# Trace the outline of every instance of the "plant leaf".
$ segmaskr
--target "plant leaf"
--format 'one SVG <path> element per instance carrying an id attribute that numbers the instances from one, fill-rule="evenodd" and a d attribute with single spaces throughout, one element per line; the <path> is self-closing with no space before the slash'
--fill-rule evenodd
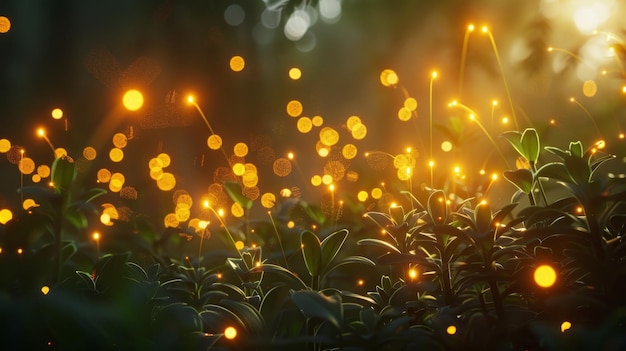
<path id="1" fill-rule="evenodd" d="M 348 229 L 343 229 L 329 235 L 322 241 L 320 246 L 321 250 L 321 265 L 322 269 L 326 269 L 328 266 L 336 256 L 343 245 L 348 235 Z"/>
<path id="2" fill-rule="evenodd" d="M 301 246 L 304 259 L 307 269 L 309 273 L 312 277 L 319 275 L 322 260 L 321 245 L 317 235 L 309 231 L 303 231 L 301 235 Z"/>
<path id="3" fill-rule="evenodd" d="M 319 318 L 330 323 L 340 330 L 343 318 L 343 312 L 340 295 L 327 296 L 323 295 L 316 291 L 298 291 L 293 293 L 291 297 L 293 301 L 307 318 L 314 317 Z"/>
<path id="4" fill-rule="evenodd" d="M 232 200 L 236 202 L 240 205 L 245 209 L 250 209 L 253 203 L 254 202 L 243 194 L 241 184 L 237 182 L 228 181 L 223 183 L 223 187 Z"/>
<path id="5" fill-rule="evenodd" d="M 536 163 L 538 159 L 540 150 L 540 144 L 539 137 L 536 130 L 533 128 L 526 128 L 522 134 L 521 139 L 521 145 L 523 149 L 525 154 L 523 156 L 527 158 L 531 162 Z"/>
<path id="6" fill-rule="evenodd" d="M 507 170 L 503 171 L 503 175 L 505 179 L 517 187 L 518 189 L 528 195 L 532 191 L 533 177 L 532 173 L 530 170 L 522 168 L 522 169 L 511 170 Z"/>

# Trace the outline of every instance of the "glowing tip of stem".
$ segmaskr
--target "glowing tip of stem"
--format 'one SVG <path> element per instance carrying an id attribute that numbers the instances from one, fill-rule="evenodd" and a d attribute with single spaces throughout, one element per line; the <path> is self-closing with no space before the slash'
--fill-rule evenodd
<path id="1" fill-rule="evenodd" d="M 431 74 L 431 76 L 433 79 L 437 78 L 438 73 L 437 71 L 433 71 Z"/>
<path id="2" fill-rule="evenodd" d="M 548 47 L 547 50 L 548 52 L 552 52 L 553 51 L 553 47 Z"/>
<path id="3" fill-rule="evenodd" d="M 294 158 L 294 154 L 293 152 L 289 152 L 287 155 L 287 158 L 291 160 Z"/>
<path id="4" fill-rule="evenodd" d="M 45 130 L 43 128 L 39 128 L 37 131 L 37 133 L 38 135 L 43 137 L 44 135 L 45 137 Z"/>
<path id="5" fill-rule="evenodd" d="M 432 160 L 430 161 L 429 162 L 429 166 L 432 167 L 434 166 L 434 161 Z"/>
<path id="6" fill-rule="evenodd" d="M 571 102 L 575 102 L 576 101 L 574 97 L 572 97 L 568 100 Z"/>
<path id="7" fill-rule="evenodd" d="M 473 32 L 475 28 L 474 24 L 469 24 L 467 28 L 468 31 Z"/>
<path id="8" fill-rule="evenodd" d="M 93 239 L 97 241 L 100 239 L 100 233 L 98 232 L 94 232 L 92 236 Z"/>
<path id="9" fill-rule="evenodd" d="M 203 205 L 205 208 L 209 208 L 210 206 L 210 204 L 208 200 L 205 200 L 203 204 Z"/>
<path id="10" fill-rule="evenodd" d="M 494 181 L 498 179 L 498 174 L 494 173 L 491 175 L 492 182 L 493 181 Z"/>
<path id="11" fill-rule="evenodd" d="M 492 103 L 493 106 L 497 106 L 498 105 L 498 101 L 497 100 L 493 100 Z"/>
<path id="12" fill-rule="evenodd" d="M 489 31 L 488 25 L 487 27 L 486 25 L 482 27 L 481 30 L 483 33 L 488 33 Z"/>
<path id="13" fill-rule="evenodd" d="M 188 103 L 193 104 L 194 102 L 194 97 L 190 95 L 190 96 L 187 97 L 187 101 Z"/>

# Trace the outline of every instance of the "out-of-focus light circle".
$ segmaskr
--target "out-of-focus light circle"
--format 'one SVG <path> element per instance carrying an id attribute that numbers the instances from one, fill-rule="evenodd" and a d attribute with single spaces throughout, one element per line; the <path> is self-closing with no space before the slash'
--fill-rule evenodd
<path id="1" fill-rule="evenodd" d="M 111 161 L 116 162 L 120 162 L 122 161 L 124 157 L 124 153 L 122 149 L 118 148 L 112 148 L 109 153 L 109 158 L 110 156 Z"/>
<path id="2" fill-rule="evenodd" d="M 169 166 L 171 162 L 171 157 L 166 153 L 160 153 L 157 157 L 162 163 L 162 167 L 164 168 Z"/>
<path id="3" fill-rule="evenodd" d="M 270 208 L 274 207 L 276 200 L 276 196 L 272 193 L 264 193 L 261 197 L 261 202 L 262 206 L 269 209 Z"/>
<path id="4" fill-rule="evenodd" d="M 441 143 L 441 147 L 442 151 L 446 152 L 450 152 L 452 150 L 453 144 L 449 141 L 445 141 Z"/>
<path id="5" fill-rule="evenodd" d="M 383 194 L 383 191 L 379 188 L 373 188 L 370 193 L 372 198 L 377 200 L 381 198 Z"/>
<path id="6" fill-rule="evenodd" d="M 570 329 L 572 325 L 571 322 L 567 321 L 562 322 L 562 323 L 560 328 L 562 333 Z"/>
<path id="7" fill-rule="evenodd" d="M 21 158 L 18 164 L 18 167 L 21 173 L 25 175 L 28 175 L 34 172 L 35 168 L 35 161 L 28 157 L 24 157 L 22 158 Z"/>
<path id="8" fill-rule="evenodd" d="M 13 213 L 8 209 L 1 209 L 0 212 L 0 224 L 4 224 L 3 225 L 7 223 L 11 220 L 13 219 Z"/>
<path id="9" fill-rule="evenodd" d="M 112 175 L 110 171 L 107 169 L 103 169 L 105 168 L 101 169 L 97 172 L 97 178 L 99 182 L 104 183 L 108 183 L 110 180 Z"/>
<path id="10" fill-rule="evenodd" d="M 11 22 L 10 21 L 7 17 L 3 16 L 0 16 L 0 34 L 6 33 L 10 30 L 11 26 Z"/>
<path id="11" fill-rule="evenodd" d="M 219 149 L 222 145 L 222 139 L 219 135 L 215 134 L 212 134 L 212 135 L 208 137 L 207 142 L 208 147 L 213 150 L 215 150 Z"/>
<path id="12" fill-rule="evenodd" d="M 453 325 L 451 325 L 446 328 L 446 330 L 447 334 L 452 335 L 456 334 L 457 330 L 457 327 Z"/>
<path id="13" fill-rule="evenodd" d="M 122 101 L 123 105 L 127 110 L 132 111 L 137 111 L 143 106 L 144 100 L 143 96 L 141 92 L 135 89 L 127 90 L 123 96 Z"/>
<path id="14" fill-rule="evenodd" d="M 289 40 L 296 41 L 300 40 L 304 36 L 308 29 L 311 21 L 309 14 L 303 10 L 295 10 L 290 16 L 285 24 L 284 29 L 284 34 Z"/>
<path id="15" fill-rule="evenodd" d="M 0 153 L 4 153 L 8 152 L 11 148 L 11 142 L 7 139 L 0 139 Z"/>
<path id="16" fill-rule="evenodd" d="M 300 117 L 298 120 L 297 124 L 297 128 L 300 133 L 307 133 L 312 130 L 313 125 L 312 120 L 308 117 Z"/>
<path id="17" fill-rule="evenodd" d="M 380 79 L 381 83 L 386 87 L 391 87 L 397 85 L 399 82 L 399 78 L 396 73 L 396 72 L 390 69 L 385 69 L 381 72 Z"/>
<path id="18" fill-rule="evenodd" d="M 31 177 L 32 182 L 35 183 L 39 183 L 41 180 L 41 176 L 38 174 L 33 174 Z"/>
<path id="19" fill-rule="evenodd" d="M 55 152 L 55 158 L 62 158 L 67 156 L 68 154 L 66 149 L 59 147 L 60 148 L 56 148 L 54 152 Z"/>
<path id="20" fill-rule="evenodd" d="M 273 170 L 274 174 L 280 177 L 284 177 L 290 174 L 292 170 L 292 165 L 290 161 L 286 158 L 279 158 L 274 161 L 273 166 Z"/>
<path id="21" fill-rule="evenodd" d="M 47 178 L 49 175 L 50 177 L 51 170 L 49 166 L 45 165 L 41 165 L 37 167 L 37 174 L 42 178 Z"/>
<path id="22" fill-rule="evenodd" d="M 326 185 L 331 185 L 329 184 L 333 183 L 333 177 L 331 175 L 327 174 L 326 173 L 323 177 L 322 175 L 322 183 Z"/>
<path id="23" fill-rule="evenodd" d="M 410 111 L 415 111 L 418 105 L 417 101 L 415 98 L 409 97 L 405 99 L 404 103 L 404 107 L 408 109 Z"/>
<path id="24" fill-rule="evenodd" d="M 328 146 L 332 146 L 336 144 L 339 140 L 339 133 L 334 129 L 330 127 L 325 127 L 321 129 L 319 134 L 320 140 L 324 145 Z"/>
<path id="25" fill-rule="evenodd" d="M 32 199 L 24 199 L 23 203 L 22 201 L 22 206 L 24 210 L 28 210 L 32 208 L 37 206 L 37 203 Z"/>
<path id="26" fill-rule="evenodd" d="M 596 95 L 597 91 L 597 86 L 595 81 L 593 80 L 588 80 L 583 83 L 582 91 L 583 89 L 583 94 L 587 97 L 592 97 Z"/>
<path id="27" fill-rule="evenodd" d="M 324 120 L 323 119 L 321 116 L 315 116 L 312 118 L 312 122 L 313 126 L 317 127 L 321 127 L 319 126 L 323 125 Z"/>
<path id="28" fill-rule="evenodd" d="M 403 121 L 407 121 L 411 119 L 412 113 L 408 108 L 403 106 L 398 111 L 398 116 L 399 120 Z"/>
<path id="29" fill-rule="evenodd" d="M 369 197 L 369 195 L 367 191 L 359 191 L 357 195 L 358 200 L 362 202 L 366 201 Z"/>
<path id="30" fill-rule="evenodd" d="M 343 146 L 342 151 L 342 156 L 346 159 L 351 159 L 355 158 L 358 153 L 358 151 L 357 147 L 353 144 L 347 144 Z"/>
<path id="31" fill-rule="evenodd" d="M 335 23 L 341 18 L 341 14 L 342 10 L 340 0 L 319 0 L 319 11 L 323 22 L 330 24 Z"/>
<path id="32" fill-rule="evenodd" d="M 97 155 L 97 152 L 95 148 L 88 146 L 83 149 L 83 157 L 88 160 L 90 161 L 95 159 Z"/>
<path id="33" fill-rule="evenodd" d="M 231 215 L 232 213 L 233 217 L 240 218 L 244 216 L 244 210 L 242 206 L 237 202 L 236 202 L 231 205 Z"/>
<path id="34" fill-rule="evenodd" d="M 174 228 L 178 227 L 180 223 L 177 218 L 175 213 L 168 213 L 164 218 L 164 225 L 167 229 L 169 227 Z"/>
<path id="35" fill-rule="evenodd" d="M 230 60 L 229 64 L 232 71 L 237 72 L 239 72 L 243 70 L 245 66 L 245 61 L 243 57 L 241 56 L 233 56 Z"/>
<path id="36" fill-rule="evenodd" d="M 232 166 L 233 172 L 234 174 L 238 176 L 242 176 L 245 172 L 245 168 L 244 164 L 240 163 L 236 163 Z"/>
<path id="37" fill-rule="evenodd" d="M 113 135 L 112 142 L 115 147 L 116 147 L 121 149 L 127 146 L 127 144 L 128 140 L 126 135 L 122 133 L 117 133 Z"/>
<path id="38" fill-rule="evenodd" d="M 230 340 L 234 339 L 237 335 L 237 330 L 233 327 L 227 327 L 224 332 L 224 336 L 225 338 Z"/>
<path id="39" fill-rule="evenodd" d="M 58 120 L 62 118 L 63 116 L 63 111 L 59 108 L 54 108 L 51 112 L 51 114 L 52 118 Z"/>
<path id="40" fill-rule="evenodd" d="M 360 117 L 354 115 L 349 117 L 348 118 L 346 122 L 346 126 L 351 132 L 354 128 L 354 127 L 362 123 Z"/>
<path id="41" fill-rule="evenodd" d="M 609 18 L 611 13 L 609 5 L 606 2 L 598 1 L 587 5 L 578 7 L 575 11 L 574 16 L 574 21 L 576 26 L 580 32 L 585 34 L 593 32 L 595 30 Z"/>
<path id="42" fill-rule="evenodd" d="M 311 177 L 311 183 L 313 186 L 317 186 L 321 185 L 322 181 L 322 177 L 318 175 L 315 175 Z"/>
<path id="43" fill-rule="evenodd" d="M 360 140 L 364 139 L 367 134 L 367 129 L 365 125 L 361 123 L 357 124 L 352 130 L 352 135 L 355 140 Z"/>
<path id="44" fill-rule="evenodd" d="M 231 4 L 225 9 L 224 14 L 224 18 L 227 24 L 233 26 L 237 26 L 243 23 L 245 16 L 245 11 L 240 5 L 236 4 Z"/>
<path id="45" fill-rule="evenodd" d="M 236 144 L 235 145 L 233 149 L 235 155 L 239 157 L 245 157 L 248 153 L 249 149 L 246 143 L 241 142 Z"/>
<path id="46" fill-rule="evenodd" d="M 303 106 L 301 102 L 297 100 L 292 100 L 287 103 L 286 108 L 287 114 L 292 117 L 297 117 L 301 115 L 303 111 Z"/>
<path id="47" fill-rule="evenodd" d="M 298 80 L 301 78 L 302 74 L 301 70 L 299 68 L 295 67 L 294 67 L 289 70 L 288 74 L 291 80 Z"/>
<path id="48" fill-rule="evenodd" d="M 156 181 L 157 185 L 158 188 L 163 191 L 169 191 L 173 189 L 175 187 L 176 183 L 176 179 L 174 175 L 168 172 L 164 172 L 160 178 Z"/>
<path id="49" fill-rule="evenodd" d="M 557 277 L 556 272 L 552 266 L 548 265 L 541 265 L 535 269 L 534 275 L 534 279 L 537 285 L 544 288 L 548 288 L 554 285 L 556 281 Z"/>

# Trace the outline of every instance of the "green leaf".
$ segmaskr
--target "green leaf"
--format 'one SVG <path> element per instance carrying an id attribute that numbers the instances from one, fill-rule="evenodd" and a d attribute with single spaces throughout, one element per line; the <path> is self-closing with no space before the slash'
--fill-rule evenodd
<path id="1" fill-rule="evenodd" d="M 246 328 L 248 332 L 254 335 L 261 335 L 264 329 L 265 324 L 263 318 L 257 309 L 256 309 L 249 303 L 245 302 L 223 299 L 220 303 L 220 305 L 226 308 L 235 314 L 241 320 L 243 324 Z"/>
<path id="2" fill-rule="evenodd" d="M 358 245 L 371 245 L 381 247 L 386 250 L 388 251 L 400 253 L 401 252 L 398 248 L 387 242 L 383 240 L 370 238 L 366 238 L 368 239 L 362 239 L 357 242 Z"/>
<path id="3" fill-rule="evenodd" d="M 564 182 L 568 182 L 568 183 L 572 181 L 566 168 L 564 164 L 560 162 L 553 162 L 546 164 L 539 168 L 536 175 L 538 177 L 545 177 L 550 179 Z"/>
<path id="4" fill-rule="evenodd" d="M 326 270 L 326 274 L 327 274 L 336 269 L 345 265 L 352 264 L 363 264 L 367 266 L 376 266 L 376 264 L 371 260 L 365 257 L 361 256 L 349 256 L 338 261 L 337 263 L 330 267 Z"/>
<path id="5" fill-rule="evenodd" d="M 503 171 L 504 178 L 517 187 L 521 191 L 528 194 L 532 191 L 533 177 L 532 173 L 529 169 L 520 168 L 522 169 L 511 170 L 507 170 Z"/>
<path id="6" fill-rule="evenodd" d="M 514 148 L 521 156 L 526 157 L 524 148 L 522 145 L 521 138 L 522 134 L 518 131 L 509 131 L 502 133 L 500 136 L 506 139 Z"/>
<path id="7" fill-rule="evenodd" d="M 583 159 L 578 157 L 573 156 L 569 156 L 564 159 L 564 164 L 567 171 L 570 176 L 572 181 L 577 184 L 585 184 L 589 182 L 591 174 L 591 171 L 587 162 Z"/>
<path id="8" fill-rule="evenodd" d="M 343 229 L 329 235 L 322 241 L 320 246 L 321 252 L 321 268 L 324 269 L 329 265 L 336 256 L 343 245 L 348 235 L 348 229 Z"/>
<path id="9" fill-rule="evenodd" d="M 446 223 L 448 216 L 448 211 L 445 194 L 442 190 L 437 190 L 430 194 L 428 201 L 428 206 L 427 210 L 434 224 L 442 224 Z"/>
<path id="10" fill-rule="evenodd" d="M 89 189 L 80 196 L 78 200 L 84 202 L 84 203 L 88 203 L 95 199 L 96 198 L 103 195 L 107 193 L 108 192 L 104 189 L 98 188 L 93 188 Z"/>
<path id="11" fill-rule="evenodd" d="M 301 235 L 301 246 L 304 259 L 307 269 L 309 273 L 312 277 L 320 274 L 321 261 L 322 261 L 321 245 L 317 235 L 309 231 L 303 231 Z"/>
<path id="12" fill-rule="evenodd" d="M 254 202 L 243 194 L 241 184 L 237 182 L 228 181 L 223 183 L 223 187 L 228 195 L 229 195 L 231 199 L 240 205 L 245 209 L 250 209 L 253 203 Z"/>
<path id="13" fill-rule="evenodd" d="M 492 228 L 490 228 L 492 217 L 491 209 L 488 203 L 479 203 L 476 207 L 474 213 L 476 225 L 479 232 L 487 232 Z"/>
<path id="14" fill-rule="evenodd" d="M 573 156 L 580 157 L 582 157 L 584 153 L 582 142 L 578 141 L 576 142 L 570 142 L 569 147 L 570 154 Z"/>
<path id="15" fill-rule="evenodd" d="M 76 178 L 77 174 L 74 163 L 69 162 L 66 158 L 56 158 L 53 162 L 51 168 L 51 179 L 54 184 L 55 190 L 56 188 L 60 192 L 68 191 Z"/>
<path id="16" fill-rule="evenodd" d="M 252 273 L 257 273 L 261 272 L 278 274 L 280 276 L 287 279 L 286 280 L 285 284 L 289 283 L 290 285 L 295 284 L 294 288 L 299 289 L 308 289 L 307 285 L 296 275 L 292 272 L 281 266 L 273 264 L 264 263 L 259 266 L 254 267 L 249 271 Z"/>
<path id="17" fill-rule="evenodd" d="M 536 130 L 533 128 L 528 128 L 524 130 L 524 131 L 521 137 L 521 144 L 524 151 L 524 157 L 526 157 L 528 161 L 536 163 L 538 159 L 540 150 L 540 144 L 539 137 Z"/>
<path id="18" fill-rule="evenodd" d="M 343 312 L 340 295 L 327 296 L 323 295 L 316 291 L 298 291 L 293 293 L 291 297 L 293 301 L 307 318 L 315 317 L 328 322 L 335 326 L 340 331 L 343 318 Z"/>

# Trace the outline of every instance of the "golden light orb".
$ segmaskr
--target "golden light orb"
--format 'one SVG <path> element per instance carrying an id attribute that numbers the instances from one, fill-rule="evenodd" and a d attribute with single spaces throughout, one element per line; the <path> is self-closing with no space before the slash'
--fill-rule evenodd
<path id="1" fill-rule="evenodd" d="M 327 185 L 331 185 L 333 181 L 333 177 L 331 175 L 327 174 L 325 174 L 321 179 L 323 184 Z M 334 187 L 333 188 L 334 190 Z"/>
<path id="2" fill-rule="evenodd" d="M 438 72 L 436 71 L 432 71 L 431 74 L 431 79 L 436 79 L 438 75 Z"/>
<path id="3" fill-rule="evenodd" d="M 345 159 L 349 160 L 354 158 L 358 155 L 358 151 L 357 147 L 353 144 L 348 144 L 344 145 L 342 149 L 342 155 Z"/>
<path id="4" fill-rule="evenodd" d="M 217 150 L 221 148 L 222 144 L 222 139 L 219 135 L 215 134 L 212 134 L 212 135 L 208 137 L 207 142 L 208 147 L 213 150 Z"/>
<path id="5" fill-rule="evenodd" d="M 357 192 L 357 199 L 362 202 L 366 201 L 368 199 L 369 195 L 367 191 L 362 191 L 364 190 Z"/>
<path id="6" fill-rule="evenodd" d="M 143 94 L 138 90 L 134 89 L 130 89 L 124 93 L 122 100 L 123 105 L 127 110 L 132 111 L 137 111 L 143 106 L 144 100 Z"/>
<path id="7" fill-rule="evenodd" d="M 0 224 L 4 224 L 3 225 L 9 222 L 9 221 L 13 219 L 13 212 L 8 209 L 1 209 L 0 212 Z"/>
<path id="8" fill-rule="evenodd" d="M 168 213 L 164 218 L 164 225 L 166 228 L 171 227 L 169 228 L 174 228 L 178 227 L 180 223 L 177 219 L 176 215 L 173 213 Z"/>
<path id="9" fill-rule="evenodd" d="M 95 159 L 97 155 L 97 152 L 95 148 L 88 146 L 83 149 L 83 157 L 87 160 L 91 161 Z"/>
<path id="10" fill-rule="evenodd" d="M 103 169 L 105 168 L 101 169 L 97 172 L 97 178 L 99 182 L 103 183 L 107 183 L 110 181 L 112 174 L 108 169 Z"/>
<path id="11" fill-rule="evenodd" d="M 410 109 L 409 110 L 406 106 L 402 106 L 398 111 L 397 115 L 399 120 L 405 122 L 410 120 L 412 116 L 412 113 Z"/>
<path id="12" fill-rule="evenodd" d="M 279 158 L 274 161 L 273 166 L 273 170 L 274 174 L 280 177 L 284 177 L 290 174 L 292 170 L 292 165 L 288 158 Z"/>
<path id="13" fill-rule="evenodd" d="M 59 108 L 55 108 L 51 111 L 51 115 L 53 119 L 58 120 L 62 118 L 63 116 L 63 110 Z"/>
<path id="14" fill-rule="evenodd" d="M 474 24 L 469 24 L 467 28 L 467 29 L 469 32 L 473 32 L 475 29 L 475 28 Z"/>
<path id="15" fill-rule="evenodd" d="M 348 118 L 346 122 L 346 126 L 348 129 L 348 130 L 352 131 L 355 126 L 362 123 L 360 117 L 359 117 L 355 115 L 348 117 Z"/>
<path id="16" fill-rule="evenodd" d="M 45 129 L 41 128 L 38 128 L 36 132 L 38 136 L 43 137 L 45 137 L 46 136 Z"/>
<path id="17" fill-rule="evenodd" d="M 45 165 L 41 165 L 37 167 L 37 174 L 42 178 L 47 178 L 49 175 L 50 177 L 51 170 L 49 166 Z"/>
<path id="18" fill-rule="evenodd" d="M 387 87 L 391 87 L 397 85 L 399 82 L 399 78 L 395 71 L 394 71 L 390 69 L 385 69 L 381 72 L 380 76 L 380 80 L 383 86 Z"/>
<path id="19" fill-rule="evenodd" d="M 122 161 L 124 157 L 124 153 L 122 149 L 118 148 L 112 148 L 109 153 L 109 157 L 111 161 L 116 162 L 120 162 Z"/>
<path id="20" fill-rule="evenodd" d="M 126 135 L 123 133 L 115 133 L 113 137 L 112 138 L 112 142 L 114 146 L 121 149 L 127 146 L 128 139 Z"/>
<path id="21" fill-rule="evenodd" d="M 382 189 L 375 187 L 377 188 L 373 188 L 370 193 L 372 198 L 377 200 L 381 198 L 383 194 L 383 193 Z"/>
<path id="22" fill-rule="evenodd" d="M 27 175 L 32 174 L 35 170 L 35 164 L 34 160 L 28 157 L 24 157 L 19 160 L 18 164 L 18 168 L 21 173 L 25 175 Z"/>
<path id="23" fill-rule="evenodd" d="M 407 108 L 410 112 L 415 111 L 418 105 L 418 104 L 416 99 L 412 97 L 409 97 L 405 99 L 404 103 L 404 107 Z"/>
<path id="24" fill-rule="evenodd" d="M 562 333 L 563 333 L 571 328 L 572 325 L 571 322 L 567 321 L 563 321 L 560 327 Z"/>
<path id="25" fill-rule="evenodd" d="M 453 325 L 451 325 L 446 328 L 446 333 L 450 335 L 452 335 L 456 334 L 457 330 L 457 327 Z"/>
<path id="26" fill-rule="evenodd" d="M 244 164 L 240 163 L 235 163 L 232 168 L 234 174 L 238 176 L 242 176 L 245 172 L 245 168 Z"/>
<path id="27" fill-rule="evenodd" d="M 156 181 L 157 185 L 158 188 L 163 191 L 169 191 L 173 189 L 176 185 L 176 180 L 175 176 L 171 173 L 168 172 L 164 172 L 160 178 Z"/>
<path id="28" fill-rule="evenodd" d="M 489 31 L 488 25 L 487 27 L 486 25 L 482 27 L 481 30 L 483 33 L 488 33 Z"/>
<path id="29" fill-rule="evenodd" d="M 237 335 L 237 330 L 233 327 L 227 327 L 224 332 L 224 336 L 225 338 L 230 340 L 234 339 Z"/>
<path id="30" fill-rule="evenodd" d="M 311 183 L 313 186 L 317 186 L 321 185 L 322 181 L 322 177 L 318 175 L 315 175 L 311 177 Z"/>
<path id="31" fill-rule="evenodd" d="M 540 265 L 535 269 L 534 276 L 534 280 L 537 285 L 543 288 L 547 288 L 551 287 L 555 284 L 557 277 L 556 272 L 552 266 L 548 265 Z"/>
<path id="32" fill-rule="evenodd" d="M 367 127 L 362 123 L 358 123 L 352 130 L 352 135 L 355 140 L 360 140 L 364 139 L 367 134 Z"/>
<path id="33" fill-rule="evenodd" d="M 441 143 L 441 147 L 442 151 L 446 152 L 450 152 L 452 150 L 453 146 L 453 144 L 449 141 L 445 141 Z"/>
<path id="34" fill-rule="evenodd" d="M 418 277 L 418 273 L 417 269 L 413 268 L 409 270 L 408 275 L 409 273 L 409 278 L 412 279 L 412 280 L 417 278 Z"/>
<path id="35" fill-rule="evenodd" d="M 7 17 L 3 16 L 0 16 L 0 34 L 2 34 L 6 33 L 10 30 L 11 26 L 11 22 L 10 21 Z"/>
<path id="36" fill-rule="evenodd" d="M 56 148 L 54 152 L 55 154 L 55 158 L 62 158 L 68 156 L 68 154 L 67 150 L 61 147 L 57 148 Z"/>
<path id="37" fill-rule="evenodd" d="M 166 153 L 160 153 L 157 157 L 162 163 L 161 167 L 163 167 L 164 168 L 169 166 L 171 162 L 171 157 Z"/>
<path id="38" fill-rule="evenodd" d="M 235 155 L 239 157 L 244 157 L 248 154 L 249 150 L 248 145 L 242 142 L 236 143 L 233 149 Z"/>
<path id="39" fill-rule="evenodd" d="M 233 56 L 230 60 L 229 65 L 231 70 L 235 72 L 239 72 L 243 70 L 245 66 L 245 61 L 243 57 L 241 56 Z"/>
<path id="40" fill-rule="evenodd" d="M 276 200 L 276 196 L 272 193 L 264 193 L 261 197 L 261 202 L 262 206 L 269 209 L 274 207 Z"/>
<path id="41" fill-rule="evenodd" d="M 324 145 L 328 146 L 332 146 L 336 144 L 339 140 L 339 133 L 333 128 L 329 127 L 325 127 L 320 130 L 319 135 L 320 140 Z"/>
<path id="42" fill-rule="evenodd" d="M 4 153 L 8 152 L 11 148 L 11 142 L 7 139 L 0 139 L 0 153 Z"/>
<path id="43" fill-rule="evenodd" d="M 235 244 L 236 249 L 238 250 L 242 250 L 245 246 L 244 242 L 239 240 Z"/>
<path id="44" fill-rule="evenodd" d="M 298 120 L 297 124 L 297 128 L 300 133 L 307 133 L 312 130 L 313 125 L 312 120 L 308 117 L 300 117 Z"/>
<path id="45" fill-rule="evenodd" d="M 98 232 L 94 232 L 92 235 L 92 239 L 96 241 L 98 241 L 100 238 L 100 233 Z"/>
<path id="46" fill-rule="evenodd" d="M 292 100 L 288 102 L 286 106 L 286 110 L 287 114 L 291 117 L 298 117 L 302 114 L 303 110 L 303 106 L 301 102 L 297 100 Z"/>
<path id="47" fill-rule="evenodd" d="M 320 127 L 324 122 L 323 118 L 320 116 L 315 116 L 311 119 L 313 126 L 318 127 Z"/>
<path id="48" fill-rule="evenodd" d="M 583 94 L 587 97 L 592 97 L 596 95 L 597 91 L 597 85 L 595 81 L 593 80 L 588 80 L 583 83 L 582 91 L 583 89 Z"/>
<path id="49" fill-rule="evenodd" d="M 299 68 L 295 67 L 291 68 L 290 67 L 288 74 L 291 80 L 297 80 L 301 78 L 302 74 L 301 70 Z"/>
<path id="50" fill-rule="evenodd" d="M 231 205 L 231 213 L 233 216 L 234 217 L 239 218 L 243 217 L 245 213 L 243 207 L 237 202 L 236 202 Z"/>

